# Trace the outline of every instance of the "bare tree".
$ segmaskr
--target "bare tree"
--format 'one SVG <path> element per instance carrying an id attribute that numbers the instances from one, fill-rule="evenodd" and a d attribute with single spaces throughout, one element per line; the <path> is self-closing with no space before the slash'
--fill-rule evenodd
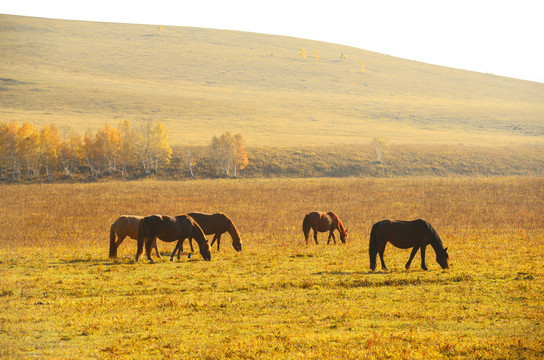
<path id="1" fill-rule="evenodd" d="M 380 137 L 376 137 L 372 140 L 371 145 L 374 150 L 376 155 L 376 159 L 377 163 L 382 163 L 383 157 L 384 154 L 388 145 L 386 140 L 383 137 L 379 136 Z"/>

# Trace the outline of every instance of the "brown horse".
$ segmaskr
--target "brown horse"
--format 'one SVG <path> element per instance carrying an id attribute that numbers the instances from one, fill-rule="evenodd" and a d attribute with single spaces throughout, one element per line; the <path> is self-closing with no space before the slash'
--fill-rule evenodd
<path id="1" fill-rule="evenodd" d="M 164 215 L 150 215 L 140 220 L 138 235 L 138 249 L 136 255 L 136 261 L 138 261 L 143 251 L 144 243 L 146 247 L 146 255 L 149 261 L 154 262 L 150 255 L 152 245 L 155 243 L 157 238 L 163 241 L 168 242 L 178 241 L 190 237 L 194 238 L 197 242 L 199 246 L 200 252 L 203 258 L 208 261 L 211 259 L 210 248 L 207 240 L 201 228 L 190 216 L 184 214 L 173 217 Z M 174 253 L 170 255 L 173 257 Z"/>
<path id="2" fill-rule="evenodd" d="M 206 235 L 214 234 L 211 246 L 217 241 L 217 249 L 219 252 L 221 235 L 227 231 L 232 239 L 232 245 L 236 251 L 241 251 L 242 249 L 240 234 L 238 230 L 230 218 L 226 215 L 222 213 L 211 214 L 194 212 L 187 214 L 191 217 L 198 223 Z M 178 251 L 177 257 L 179 260 L 180 255 L 183 250 L 183 240 L 180 240 L 176 246 L 174 252 Z M 193 251 L 192 240 L 190 237 L 189 242 L 192 251 Z"/>
<path id="3" fill-rule="evenodd" d="M 324 232 L 329 231 L 329 235 L 327 243 L 329 245 L 331 237 L 336 245 L 336 240 L 333 231 L 338 230 L 340 234 L 340 240 L 344 243 L 346 243 L 347 231 L 338 216 L 333 212 L 323 213 L 325 212 L 311 212 L 304 217 L 302 228 L 305 238 L 306 244 L 308 244 L 310 228 L 314 230 L 314 239 L 316 244 L 318 244 L 317 235 L 318 232 Z"/>
<path id="4" fill-rule="evenodd" d="M 443 269 L 449 269 L 447 248 L 444 248 L 442 241 L 433 227 L 425 220 L 420 219 L 412 221 L 395 221 L 385 220 L 375 223 L 372 227 L 369 244 L 370 267 L 373 272 L 376 267 L 376 255 L 379 253 L 383 270 L 387 271 L 383 256 L 387 241 L 396 247 L 404 249 L 413 248 L 409 259 L 405 266 L 407 270 L 419 248 L 421 251 L 421 266 L 423 270 L 427 270 L 425 263 L 425 254 L 426 246 L 430 244 L 433 248 L 436 254 L 436 260 Z"/>
<path id="5" fill-rule="evenodd" d="M 138 240 L 138 231 L 139 223 L 143 216 L 121 215 L 115 222 L 111 224 L 110 229 L 110 239 L 109 258 L 117 258 L 117 250 L 123 241 L 127 236 L 135 240 Z M 156 242 L 154 247 L 157 257 L 162 258 L 158 250 Z"/>

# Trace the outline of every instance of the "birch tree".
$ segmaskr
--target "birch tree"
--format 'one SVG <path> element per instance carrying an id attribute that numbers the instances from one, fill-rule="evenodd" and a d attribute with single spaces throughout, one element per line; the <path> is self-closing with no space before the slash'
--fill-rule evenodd
<path id="1" fill-rule="evenodd" d="M 121 164 L 121 174 L 123 179 L 125 179 L 128 172 L 128 167 L 133 166 L 137 163 L 136 159 L 137 159 L 136 147 L 137 141 L 137 135 L 136 131 L 131 124 L 129 120 L 124 120 L 119 123 L 118 128 L 120 132 L 120 136 L 121 142 L 120 147 L 119 160 Z"/>
<path id="2" fill-rule="evenodd" d="M 156 122 L 152 120 L 146 120 L 141 126 L 138 134 L 137 147 L 137 152 L 145 174 L 150 174 L 152 170 L 158 171 L 159 166 L 169 164 L 172 152 L 168 139 L 168 132 L 160 122 Z"/>
<path id="3" fill-rule="evenodd" d="M 60 149 L 62 142 L 56 125 L 52 124 L 50 126 L 41 128 L 39 135 L 40 143 L 40 154 L 44 167 L 46 171 L 47 181 L 51 181 L 52 171 L 57 167 L 58 163 L 58 153 Z"/>
<path id="4" fill-rule="evenodd" d="M 25 168 L 27 178 L 31 179 L 39 176 L 41 156 L 40 143 L 40 135 L 38 130 L 31 124 L 26 122 L 17 130 L 17 157 L 21 166 Z"/>
<path id="5" fill-rule="evenodd" d="M 70 178 L 73 172 L 78 166 L 80 162 L 80 157 L 82 145 L 82 140 L 81 136 L 73 132 L 69 134 L 65 134 L 64 139 L 60 147 L 59 154 L 59 161 L 63 171 L 66 177 Z"/>
<path id="6" fill-rule="evenodd" d="M 387 142 L 383 137 L 379 136 L 380 137 L 376 137 L 372 140 L 371 145 L 374 150 L 376 155 L 376 159 L 377 163 L 382 163 L 383 156 L 385 153 L 387 146 L 388 146 Z"/>
<path id="7" fill-rule="evenodd" d="M 19 126 L 14 122 L 9 123 L 2 123 L 0 126 L 0 153 L 1 173 L 2 179 L 4 176 L 5 169 L 11 168 L 13 180 L 18 180 L 20 169 L 17 157 L 18 138 L 17 134 Z"/>

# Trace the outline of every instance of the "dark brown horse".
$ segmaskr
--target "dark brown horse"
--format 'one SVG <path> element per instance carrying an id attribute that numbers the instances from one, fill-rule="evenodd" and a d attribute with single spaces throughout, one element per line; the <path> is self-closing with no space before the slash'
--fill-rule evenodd
<path id="1" fill-rule="evenodd" d="M 115 222 L 111 224 L 110 229 L 110 237 L 109 258 L 117 258 L 117 250 L 123 241 L 127 236 L 135 240 L 138 240 L 138 231 L 139 223 L 143 216 L 121 215 Z M 154 247 L 157 257 L 162 258 L 158 250 L 156 242 Z"/>
<path id="2" fill-rule="evenodd" d="M 409 259 L 405 266 L 408 269 L 417 251 L 421 248 L 421 266 L 423 270 L 427 270 L 425 263 L 425 254 L 426 246 L 430 244 L 433 248 L 436 254 L 436 260 L 443 269 L 449 269 L 447 248 L 444 248 L 442 241 L 433 227 L 425 220 L 420 219 L 412 221 L 395 221 L 385 220 L 375 223 L 372 228 L 370 237 L 369 246 L 370 267 L 373 272 L 376 267 L 376 256 L 379 253 L 383 270 L 387 271 L 383 256 L 387 241 L 396 247 L 404 249 L 413 248 Z"/>
<path id="3" fill-rule="evenodd" d="M 222 213 L 211 214 L 194 212 L 187 214 L 191 217 L 198 223 L 206 235 L 214 234 L 211 246 L 217 241 L 217 250 L 220 251 L 220 245 L 221 235 L 227 231 L 232 239 L 232 245 L 236 251 L 241 251 L 242 249 L 240 234 L 233 222 L 228 216 Z M 180 254 L 183 250 L 183 240 L 180 240 L 176 246 L 174 252 L 178 250 L 177 258 L 180 259 Z M 191 251 L 193 251 L 192 240 L 190 237 L 189 240 Z"/>
<path id="4" fill-rule="evenodd" d="M 311 212 L 304 217 L 302 228 L 305 238 L 306 244 L 308 244 L 310 229 L 313 229 L 315 243 L 318 244 L 317 235 L 318 232 L 324 232 L 329 231 L 329 235 L 327 243 L 329 245 L 331 237 L 336 245 L 336 240 L 333 231 L 338 230 L 340 234 L 340 240 L 344 243 L 346 243 L 347 231 L 338 216 L 333 212 L 323 213 L 325 212 Z"/>
<path id="5" fill-rule="evenodd" d="M 154 262 L 150 255 L 151 249 L 157 238 L 166 242 L 170 242 L 182 240 L 190 237 L 195 239 L 198 243 L 201 255 L 204 259 L 209 261 L 211 257 L 209 244 L 201 228 L 190 216 L 184 214 L 173 217 L 164 215 L 150 215 L 140 220 L 138 235 L 138 249 L 136 255 L 136 261 L 138 261 L 143 251 L 144 243 L 146 247 L 146 255 L 149 261 Z M 174 253 L 170 254 L 172 258 Z"/>

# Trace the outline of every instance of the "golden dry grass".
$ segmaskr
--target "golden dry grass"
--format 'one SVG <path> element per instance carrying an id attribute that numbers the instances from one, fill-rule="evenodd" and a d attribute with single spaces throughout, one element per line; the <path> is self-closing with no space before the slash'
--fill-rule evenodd
<path id="1" fill-rule="evenodd" d="M 139 120 L 150 118 L 162 121 L 170 131 L 172 144 L 207 144 L 212 136 L 227 131 L 243 134 L 249 145 L 280 146 L 362 144 L 379 135 L 397 143 L 496 145 L 543 144 L 544 84 L 534 83 L 429 65 L 338 45 L 293 38 L 236 32 L 165 26 L 159 35 L 155 26 L 76 22 L 0 15 L 0 91 L 0 115 L 3 121 L 28 121 L 40 126 L 46 124 L 68 125 L 82 130 L 102 128 L 106 121 L 115 126 L 120 119 Z M 319 52 L 319 61 L 301 59 L 297 55 L 301 47 Z M 360 60 L 365 61 L 366 73 L 360 73 Z M 340 61 L 340 53 L 348 55 L 345 61 Z"/>
<path id="2" fill-rule="evenodd" d="M 543 178 L 318 179 L 166 182 L 158 181 L 0 186 L 0 256 L 0 307 L 0 357 L 5 358 L 67 358 L 76 354 L 83 358 L 202 358 L 206 359 L 309 358 L 376 359 L 479 358 L 494 359 L 515 358 L 538 359 L 544 355 L 543 329 L 544 255 L 544 182 Z M 244 251 L 236 254 L 226 236 L 220 253 L 212 251 L 212 262 L 204 262 L 198 255 L 178 262 L 133 263 L 136 243 L 128 238 L 119 250 L 119 260 L 108 260 L 108 225 L 120 214 L 177 213 L 191 210 L 225 212 L 235 221 L 242 234 Z M 373 223 L 384 218 L 410 219 L 419 217 L 426 219 L 437 229 L 450 253 L 450 269 L 443 272 L 435 262 L 433 249 L 427 251 L 428 272 L 419 270 L 417 260 L 408 272 L 403 267 L 410 252 L 388 247 L 385 255 L 391 273 L 368 272 L 368 234 Z M 321 244 L 305 246 L 300 225 L 305 212 L 317 210 L 335 210 L 350 230 L 348 245 L 325 246 L 325 235 L 320 236 Z M 159 247 L 165 256 L 174 246 L 160 242 Z"/>

